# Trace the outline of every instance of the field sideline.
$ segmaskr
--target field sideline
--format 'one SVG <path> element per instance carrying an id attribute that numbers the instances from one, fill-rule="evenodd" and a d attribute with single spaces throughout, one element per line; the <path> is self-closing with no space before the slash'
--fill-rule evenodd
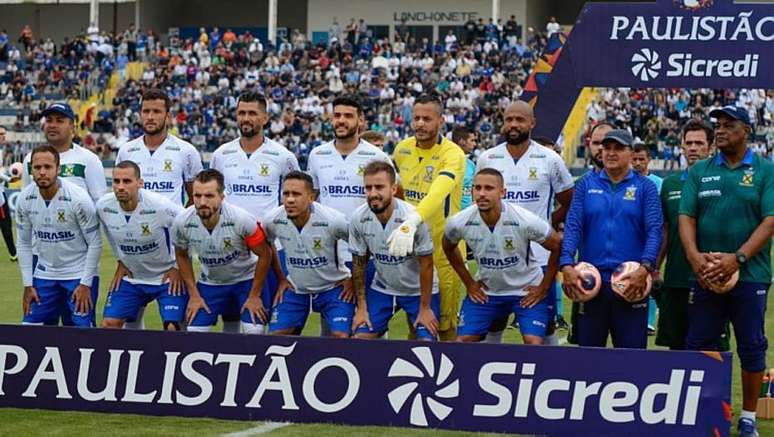
<path id="1" fill-rule="evenodd" d="M 78 436 L 102 434 L 107 431 L 113 436 L 164 436 L 182 433 L 187 429 L 196 429 L 198 435 L 213 436 L 239 432 L 238 436 L 259 435 L 284 436 L 304 436 L 312 434 L 318 437 L 337 436 L 414 436 L 427 435 L 429 430 L 400 428 L 352 427 L 324 424 L 294 424 L 273 429 L 269 427 L 260 427 L 261 423 L 207 419 L 194 419 L 171 417 L 156 417 L 95 413 L 60 412 L 4 408 L 0 410 L 1 435 L 46 436 Z M 20 322 L 22 288 L 17 264 L 9 261 L 4 246 L 0 251 L 0 277 L 5 279 L 0 285 L 0 323 L 15 324 Z M 106 295 L 105 288 L 109 283 L 115 267 L 114 258 L 106 243 L 100 263 L 101 287 L 97 312 L 100 321 Z M 735 418 L 733 432 L 741 403 L 741 389 L 739 385 L 739 368 L 735 357 L 732 396 Z M 390 337 L 394 339 L 406 338 L 405 319 L 400 315 L 391 322 Z M 150 329 L 161 329 L 156 303 L 149 305 L 145 318 L 146 326 Z M 774 435 L 774 421 L 760 420 L 759 431 L 762 436 Z M 319 330 L 319 317 L 312 315 L 303 335 L 315 335 Z M 766 333 L 769 338 L 774 338 L 774 310 L 767 313 Z M 477 434 L 434 430 L 433 434 L 441 436 L 484 435 L 503 435 L 499 434 Z M 504 342 L 513 343 L 518 342 L 516 330 L 507 330 Z M 770 347 L 767 356 L 768 367 L 774 367 L 774 348 Z M 570 304 L 565 300 L 565 313 L 569 313 Z M 566 336 L 566 331 L 559 331 L 562 337 Z"/>

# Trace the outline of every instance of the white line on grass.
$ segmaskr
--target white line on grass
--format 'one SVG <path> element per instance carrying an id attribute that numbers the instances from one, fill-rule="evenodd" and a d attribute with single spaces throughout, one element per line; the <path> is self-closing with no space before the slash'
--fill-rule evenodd
<path id="1" fill-rule="evenodd" d="M 287 426 L 292 425 L 292 423 L 288 422 L 264 422 L 259 425 L 249 429 L 226 434 L 222 437 L 247 437 L 256 436 L 269 433 L 273 431 Z"/>

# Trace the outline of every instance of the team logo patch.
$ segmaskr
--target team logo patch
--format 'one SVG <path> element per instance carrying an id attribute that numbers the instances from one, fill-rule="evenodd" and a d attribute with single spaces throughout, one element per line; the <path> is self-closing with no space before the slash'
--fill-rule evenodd
<path id="1" fill-rule="evenodd" d="M 74 176 L 74 167 L 71 165 L 62 165 L 61 168 L 60 172 L 60 176 L 65 177 L 70 177 Z"/>
<path id="2" fill-rule="evenodd" d="M 151 232 L 149 223 L 141 223 L 141 235 L 143 236 L 147 236 L 151 235 Z"/>
<path id="3" fill-rule="evenodd" d="M 232 242 L 230 238 L 224 238 L 223 243 L 223 248 L 226 249 L 233 248 L 233 246 Z"/>
<path id="4" fill-rule="evenodd" d="M 637 188 L 638 187 L 632 186 L 626 188 L 626 191 L 623 197 L 624 200 L 631 200 L 631 201 L 635 200 L 635 196 Z"/>
<path id="5" fill-rule="evenodd" d="M 509 238 L 505 238 L 504 241 L 504 248 L 507 250 L 515 250 L 513 239 Z"/>
<path id="6" fill-rule="evenodd" d="M 172 170 L 172 160 L 170 159 L 166 159 L 165 158 L 164 163 L 163 171 L 167 172 L 171 172 Z"/>
<path id="7" fill-rule="evenodd" d="M 322 243 L 321 238 L 319 238 L 315 237 L 313 240 L 313 249 L 316 250 L 322 250 Z"/>
<path id="8" fill-rule="evenodd" d="M 425 168 L 425 172 L 424 181 L 428 182 L 432 182 L 433 178 L 434 168 L 433 166 L 426 166 Z"/>
<path id="9" fill-rule="evenodd" d="M 269 165 L 264 163 L 261 163 L 260 166 L 260 176 L 268 176 L 269 174 Z"/>
<path id="10" fill-rule="evenodd" d="M 537 168 L 535 167 L 531 167 L 529 168 L 528 179 L 531 180 L 537 180 Z"/>
<path id="11" fill-rule="evenodd" d="M 359 165 L 358 166 L 357 175 L 359 176 L 363 176 L 364 172 L 364 171 L 365 166 L 362 164 Z"/>
<path id="12" fill-rule="evenodd" d="M 65 223 L 66 221 L 66 217 L 65 210 L 61 209 L 60 208 L 57 212 L 57 221 L 60 223 Z"/>
<path id="13" fill-rule="evenodd" d="M 742 176 L 741 180 L 740 185 L 748 187 L 752 187 L 753 185 L 753 178 L 754 174 L 753 170 L 749 169 L 751 170 L 745 170 L 745 172 Z"/>

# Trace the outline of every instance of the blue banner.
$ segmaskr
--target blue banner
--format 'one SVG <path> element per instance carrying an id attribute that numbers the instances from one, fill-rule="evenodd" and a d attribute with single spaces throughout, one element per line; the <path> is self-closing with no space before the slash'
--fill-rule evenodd
<path id="1" fill-rule="evenodd" d="M 731 354 L 715 353 L 621 350 L 566 347 L 356 340 L 217 334 L 151 332 L 17 326 L 0 326 L 0 406 L 8 407 L 259 420 L 441 428 L 458 430 L 582 436 L 620 435 L 643 436 L 729 435 L 730 417 Z"/>

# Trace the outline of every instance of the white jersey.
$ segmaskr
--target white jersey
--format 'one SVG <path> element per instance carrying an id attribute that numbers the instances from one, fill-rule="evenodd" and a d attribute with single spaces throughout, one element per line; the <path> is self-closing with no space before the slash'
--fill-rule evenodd
<path id="1" fill-rule="evenodd" d="M 114 193 L 108 193 L 99 200 L 96 207 L 101 224 L 115 256 L 133 273 L 131 278 L 127 277 L 123 279 L 129 283 L 159 285 L 165 273 L 170 269 L 176 266 L 174 250 L 172 246 L 171 233 L 175 217 L 184 211 L 183 207 L 167 200 L 164 196 L 141 188 L 139 192 L 139 201 L 136 208 L 129 212 L 123 210 Z"/>
<path id="2" fill-rule="evenodd" d="M 476 172 L 485 168 L 492 168 L 501 172 L 503 176 L 506 190 L 505 200 L 511 203 L 517 204 L 550 223 L 554 196 L 573 187 L 574 181 L 562 158 L 555 152 L 532 140 L 525 154 L 517 162 L 509 153 L 506 142 L 482 153 L 477 161 Z M 549 252 L 538 244 L 532 244 L 532 259 L 542 266 L 547 265 Z"/>
<path id="3" fill-rule="evenodd" d="M 173 242 L 176 247 L 197 253 L 200 264 L 200 282 L 209 285 L 230 285 L 254 278 L 255 269 L 258 258 L 247 245 L 244 239 L 256 233 L 258 225 L 255 219 L 246 211 L 234 205 L 224 202 L 221 207 L 219 222 L 212 231 L 207 230 L 201 221 L 193 205 L 176 217 L 173 227 Z"/>
<path id="4" fill-rule="evenodd" d="M 189 143 L 168 133 L 162 144 L 152 153 L 146 146 L 144 142 L 144 135 L 134 139 L 122 145 L 117 154 L 115 162 L 119 163 L 128 160 L 133 161 L 140 167 L 145 189 L 158 193 L 180 205 L 184 205 L 184 187 L 186 183 L 191 182 L 194 178 L 203 168 L 200 154 L 194 146 Z"/>
<path id="5" fill-rule="evenodd" d="M 524 288 L 531 285 L 538 285 L 543 277 L 541 265 L 529 259 L 530 242 L 542 243 L 548 238 L 552 230 L 548 223 L 529 211 L 517 205 L 501 201 L 501 215 L 494 229 L 490 229 L 480 216 L 478 205 L 472 205 L 447 220 L 444 235 L 446 239 L 455 244 L 463 239 L 472 251 L 478 264 L 477 278 L 485 283 L 487 295 L 511 295 L 522 296 L 527 294 Z"/>
<path id="6" fill-rule="evenodd" d="M 382 161 L 393 165 L 388 155 L 378 148 L 366 142 L 361 140 L 355 149 L 349 154 L 345 156 L 341 155 L 336 148 L 334 141 L 323 144 L 313 149 L 309 155 L 307 171 L 312 177 L 315 189 L 319 190 L 318 202 L 325 206 L 332 208 L 348 216 L 358 207 L 365 203 L 365 192 L 363 180 L 363 171 L 366 165 L 373 161 Z M 339 248 L 339 257 L 346 262 L 350 262 L 351 258 L 346 241 Z"/>
<path id="7" fill-rule="evenodd" d="M 315 202 L 311 206 L 312 210 L 308 221 L 300 231 L 288 217 L 284 206 L 277 207 L 267 215 L 264 226 L 269 241 L 279 240 L 285 250 L 287 267 L 289 274 L 288 279 L 298 293 L 312 293 L 330 290 L 342 281 L 350 277 L 350 271 L 338 257 L 337 247 L 340 241 L 348 238 L 348 224 L 346 218 L 342 213 Z"/>
<path id="8" fill-rule="evenodd" d="M 18 253 L 24 286 L 32 286 L 33 277 L 52 280 L 70 280 L 79 279 L 81 284 L 91 286 L 92 279 L 97 273 L 97 268 L 102 249 L 102 244 L 99 232 L 99 223 L 93 202 L 86 191 L 69 181 L 58 178 L 59 188 L 52 201 L 45 202 L 36 184 L 29 185 L 21 191 L 16 207 L 16 216 L 18 235 Z M 34 235 L 38 252 L 38 261 L 34 271 L 32 265 L 32 240 Z"/>
<path id="9" fill-rule="evenodd" d="M 211 156 L 209 167 L 218 170 L 224 175 L 226 200 L 241 207 L 251 213 L 256 218 L 261 217 L 280 204 L 282 181 L 285 176 L 292 171 L 300 169 L 295 155 L 283 146 L 272 140 L 265 137 L 263 144 L 253 153 L 249 155 L 243 150 L 239 138 L 219 146 Z"/>
<path id="10" fill-rule="evenodd" d="M 86 191 L 94 203 L 102 197 L 107 191 L 107 186 L 105 172 L 101 159 L 97 155 L 85 148 L 73 143 L 70 149 L 63 153 L 60 153 L 60 177 L 78 186 Z M 31 152 L 24 157 L 22 180 L 24 186 L 34 185 L 31 176 Z"/>
<path id="11" fill-rule="evenodd" d="M 369 252 L 373 255 L 376 271 L 372 284 L 372 288 L 383 293 L 400 296 L 417 296 L 421 295 L 420 286 L 420 268 L 418 256 L 432 255 L 433 251 L 432 239 L 426 223 L 422 223 L 418 226 L 414 238 L 413 254 L 405 257 L 394 256 L 389 254 L 389 248 L 386 240 L 395 228 L 400 227 L 408 214 L 416 208 L 400 199 L 394 199 L 395 205 L 394 210 L 388 222 L 383 226 L 377 217 L 366 204 L 361 205 L 351 216 L 349 228 L 349 246 L 353 255 L 364 256 Z M 437 281 L 433 280 L 433 293 L 437 292 Z"/>

